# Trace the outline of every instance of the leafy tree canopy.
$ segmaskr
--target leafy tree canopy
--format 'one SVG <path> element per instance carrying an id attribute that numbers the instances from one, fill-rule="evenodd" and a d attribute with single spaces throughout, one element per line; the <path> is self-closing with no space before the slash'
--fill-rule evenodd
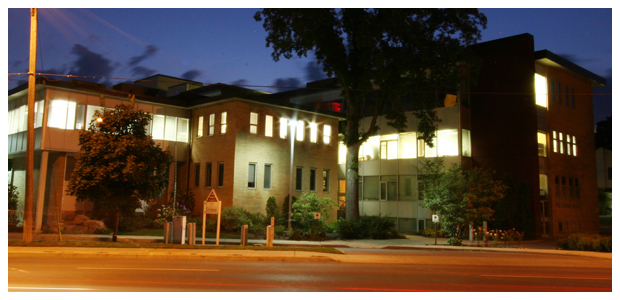
<path id="1" fill-rule="evenodd" d="M 125 105 L 121 104 L 112 109 L 105 109 L 101 111 L 96 111 L 88 129 L 79 133 L 79 143 L 80 149 L 76 155 L 76 165 L 68 185 L 67 192 L 76 197 L 78 201 L 88 201 L 93 202 L 96 208 L 116 212 L 116 226 L 121 213 L 129 213 L 140 207 L 140 200 L 149 201 L 160 196 L 166 186 L 168 168 L 173 158 L 169 152 L 161 149 L 146 133 L 146 127 L 151 119 L 148 113 L 134 110 L 132 105 Z M 117 230 L 117 225 L 114 232 L 114 240 L 116 240 Z"/>
<path id="2" fill-rule="evenodd" d="M 605 148 L 612 151 L 612 117 L 610 116 L 605 120 L 597 122 L 596 130 L 595 135 L 595 144 L 596 144 L 595 148 L 597 149 L 601 147 Z"/>
<path id="3" fill-rule="evenodd" d="M 480 38 L 480 27 L 486 28 L 486 17 L 476 9 L 264 9 L 255 13 L 254 20 L 262 22 L 267 33 L 266 46 L 273 48 L 272 57 L 276 62 L 282 57 L 289 59 L 295 56 L 303 57 L 312 51 L 326 75 L 336 77 L 346 104 L 346 128 L 343 132 L 343 141 L 347 148 L 347 219 L 359 219 L 358 192 L 358 153 L 360 145 L 379 130 L 377 122 L 379 116 L 385 116 L 389 125 L 402 132 L 406 128 L 405 101 L 408 107 L 417 107 L 416 117 L 420 119 L 417 131 L 422 133 L 418 136 L 431 146 L 438 119 L 428 102 L 434 100 L 432 93 L 416 92 L 421 91 L 435 91 L 447 82 L 455 85 L 460 69 L 459 62 L 463 61 L 466 48 Z M 359 124 L 364 116 L 371 117 L 368 126 L 362 129 Z"/>
<path id="4" fill-rule="evenodd" d="M 458 238 L 464 226 L 473 223 L 477 225 L 490 220 L 494 213 L 492 205 L 503 197 L 506 189 L 502 182 L 493 180 L 491 171 L 480 168 L 464 169 L 455 164 L 448 168 L 444 166 L 442 158 L 435 160 L 427 160 L 419 170 L 424 176 L 424 183 L 421 191 L 424 207 L 429 209 L 439 216 L 439 221 L 444 231 L 454 238 Z"/>

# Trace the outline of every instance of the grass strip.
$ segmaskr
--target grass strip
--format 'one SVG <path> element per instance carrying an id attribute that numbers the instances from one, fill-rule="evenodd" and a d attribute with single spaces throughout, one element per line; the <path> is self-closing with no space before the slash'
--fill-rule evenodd
<path id="1" fill-rule="evenodd" d="M 123 242 L 80 241 L 33 241 L 29 243 L 21 241 L 8 241 L 8 247 L 81 247 L 104 248 L 131 248 L 154 249 L 193 249 L 216 250 L 232 250 L 285 251 L 300 251 L 326 253 L 339 254 L 343 254 L 343 252 L 334 248 L 328 247 L 299 247 L 277 246 L 272 247 L 256 246 L 246 246 L 224 245 L 219 246 L 211 245 L 189 245 L 173 244 L 151 243 Z"/>

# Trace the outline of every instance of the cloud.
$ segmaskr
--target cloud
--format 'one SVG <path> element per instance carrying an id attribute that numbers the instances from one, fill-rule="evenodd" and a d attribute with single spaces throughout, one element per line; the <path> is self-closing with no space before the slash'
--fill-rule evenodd
<path id="1" fill-rule="evenodd" d="M 72 63 L 71 74 L 81 76 L 109 77 L 112 73 L 114 69 L 110 61 L 101 55 L 90 51 L 88 48 L 80 44 L 75 44 L 72 48 L 71 53 L 79 57 Z M 90 81 L 100 82 L 102 78 L 94 78 Z"/>
<path id="2" fill-rule="evenodd" d="M 157 73 L 157 70 L 153 69 L 149 69 L 145 67 L 141 66 L 137 66 L 132 68 L 132 75 L 135 76 L 142 77 L 140 78 L 148 77 Z"/>
<path id="3" fill-rule="evenodd" d="M 315 81 L 327 78 L 327 76 L 323 71 L 320 65 L 319 65 L 314 61 L 309 61 L 304 68 L 305 74 L 305 78 L 308 82 Z"/>
<path id="4" fill-rule="evenodd" d="M 290 78 L 279 78 L 274 81 L 273 85 L 276 92 L 281 92 L 298 88 L 301 86 L 301 81 L 297 78 L 292 78 L 288 77 Z"/>
<path id="5" fill-rule="evenodd" d="M 181 75 L 181 78 L 191 80 L 195 80 L 195 78 L 196 78 L 202 74 L 202 72 L 194 69 L 195 70 L 190 70 L 186 72 Z"/>
<path id="6" fill-rule="evenodd" d="M 244 86 L 249 84 L 249 81 L 245 79 L 241 79 L 231 82 L 231 85 L 238 86 Z"/>
<path id="7" fill-rule="evenodd" d="M 129 66 L 134 66 L 141 62 L 142 61 L 156 54 L 158 50 L 157 46 L 152 45 L 148 45 L 142 55 L 131 57 L 129 61 Z"/>

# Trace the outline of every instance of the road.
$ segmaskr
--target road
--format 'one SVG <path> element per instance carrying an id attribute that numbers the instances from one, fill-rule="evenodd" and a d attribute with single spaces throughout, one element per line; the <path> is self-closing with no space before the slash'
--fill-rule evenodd
<path id="1" fill-rule="evenodd" d="M 612 268 L 610 259 L 546 254 L 410 250 L 367 250 L 343 249 L 349 255 L 389 255 L 407 258 L 407 264 L 383 263 L 361 263 L 286 261 L 244 261 L 205 259 L 178 260 L 172 259 L 135 259 L 74 257 L 43 255 L 8 255 L 8 291 L 113 292 L 307 292 L 414 292 L 471 291 L 502 292 L 548 291 L 569 292 L 612 292 Z"/>

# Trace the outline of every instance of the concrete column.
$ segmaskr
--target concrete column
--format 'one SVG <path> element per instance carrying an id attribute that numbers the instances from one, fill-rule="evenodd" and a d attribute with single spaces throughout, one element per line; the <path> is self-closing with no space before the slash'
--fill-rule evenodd
<path id="1" fill-rule="evenodd" d="M 42 222 L 44 211 L 44 206 L 46 185 L 47 171 L 48 159 L 49 151 L 42 151 L 41 156 L 39 176 L 38 187 L 37 199 L 36 206 L 35 229 L 34 228 L 35 233 L 40 233 L 42 230 Z"/>

